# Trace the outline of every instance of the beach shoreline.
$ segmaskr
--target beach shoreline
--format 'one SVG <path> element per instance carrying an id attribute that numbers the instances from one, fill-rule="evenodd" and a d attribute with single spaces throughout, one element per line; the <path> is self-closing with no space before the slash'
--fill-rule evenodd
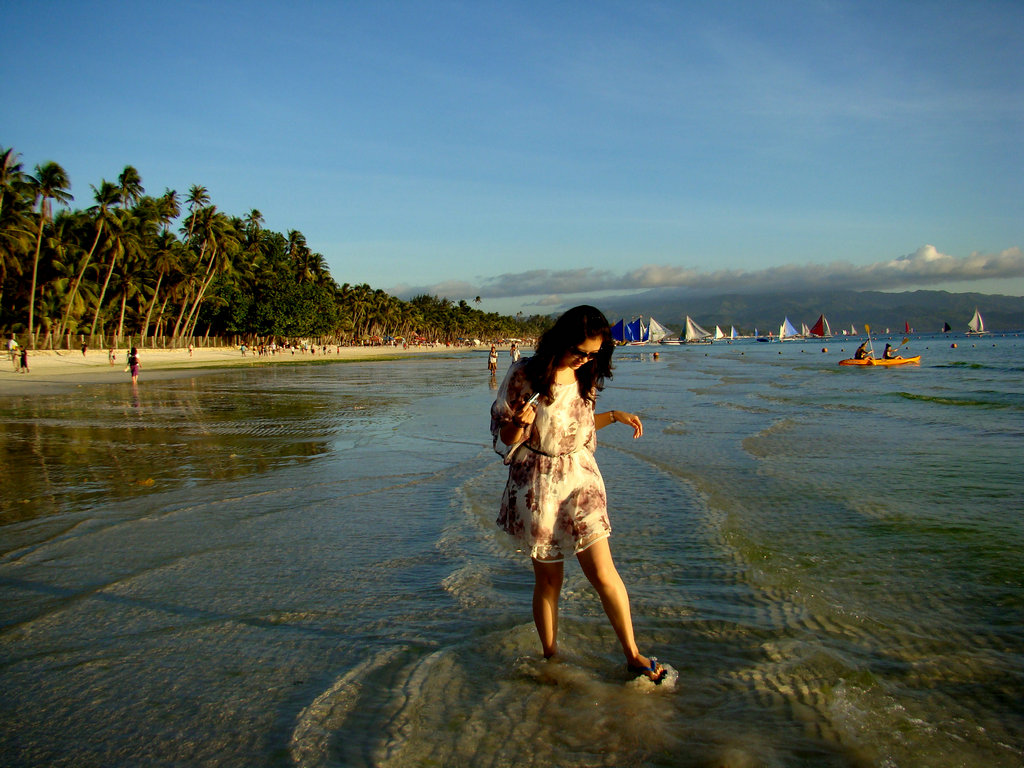
<path id="1" fill-rule="evenodd" d="M 220 371 L 279 365 L 321 364 L 335 362 L 368 362 L 404 359 L 427 355 L 480 353 L 485 355 L 490 346 L 390 346 L 330 347 L 326 353 L 284 349 L 263 355 L 248 350 L 244 355 L 235 347 L 197 347 L 191 352 L 187 349 L 139 349 L 140 371 L 138 386 L 144 386 L 145 382 L 195 377 Z M 18 372 L 8 356 L 0 367 L 0 395 L 15 396 L 60 394 L 73 391 L 80 386 L 100 384 L 132 384 L 126 365 L 127 349 L 116 350 L 115 364 L 110 363 L 107 350 L 99 349 L 83 354 L 79 351 L 34 350 L 28 353 L 29 373 Z"/>

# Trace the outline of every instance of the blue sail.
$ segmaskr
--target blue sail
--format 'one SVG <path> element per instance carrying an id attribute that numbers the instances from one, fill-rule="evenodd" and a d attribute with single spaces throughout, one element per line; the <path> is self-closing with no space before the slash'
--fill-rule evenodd
<path id="1" fill-rule="evenodd" d="M 612 337 L 615 342 L 622 343 L 626 342 L 624 327 L 624 319 L 619 319 L 612 328 L 611 331 Z"/>

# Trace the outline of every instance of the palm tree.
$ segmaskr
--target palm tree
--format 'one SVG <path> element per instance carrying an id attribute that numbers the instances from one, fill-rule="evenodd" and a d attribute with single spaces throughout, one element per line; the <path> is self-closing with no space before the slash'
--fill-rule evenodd
<path id="1" fill-rule="evenodd" d="M 196 210 L 204 208 L 208 206 L 210 202 L 210 198 L 207 190 L 204 186 L 198 185 L 194 185 L 189 189 L 189 194 L 186 200 L 186 204 L 190 212 L 189 224 L 185 241 L 185 245 L 190 245 L 192 240 L 193 228 L 195 221 L 194 217 Z"/>
<path id="2" fill-rule="evenodd" d="M 75 302 L 82 280 L 94 254 L 105 226 L 109 226 L 114 217 L 113 209 L 120 198 L 119 189 L 109 181 L 101 180 L 100 188 L 91 185 L 94 193 L 95 205 L 89 209 L 95 218 L 96 226 L 96 232 L 91 248 L 81 263 L 79 272 L 71 288 L 63 317 L 57 331 L 57 337 L 62 336 L 66 328 L 70 311 Z"/>
<path id="3" fill-rule="evenodd" d="M 21 189 L 25 182 L 25 176 L 18 154 L 12 149 L 0 149 L 0 216 L 3 212 L 5 199 L 16 197 L 21 194 Z"/>
<path id="4" fill-rule="evenodd" d="M 13 270 L 18 275 L 23 274 L 22 260 L 17 255 L 29 252 L 31 246 L 32 236 L 31 207 L 27 198 L 26 176 L 16 154 L 9 149 L 0 152 L 0 301 L 9 271 Z"/>
<path id="5" fill-rule="evenodd" d="M 209 257 L 204 278 L 184 326 L 184 336 L 188 339 L 194 332 L 195 325 L 198 320 L 198 312 L 210 283 L 218 272 L 227 272 L 231 267 L 230 257 L 237 245 L 237 237 L 228 217 L 218 212 L 212 206 L 200 212 L 206 214 L 201 219 L 202 255 L 209 251 Z"/>
<path id="6" fill-rule="evenodd" d="M 128 251 L 134 252 L 137 248 L 136 242 L 139 236 L 135 230 L 132 213 L 123 209 L 119 209 L 108 227 L 108 237 L 106 248 L 110 254 L 109 264 L 103 285 L 97 298 L 93 320 L 90 332 L 90 339 L 95 336 L 96 327 L 101 313 L 103 302 L 118 260 Z"/>
<path id="7" fill-rule="evenodd" d="M 141 200 L 144 193 L 139 173 L 135 168 L 129 165 L 124 168 L 118 179 L 118 188 L 120 201 L 123 208 L 134 206 Z"/>
<path id="8" fill-rule="evenodd" d="M 142 327 L 142 339 L 144 340 L 149 334 L 150 321 L 154 307 L 159 297 L 162 284 L 165 277 L 174 271 L 180 269 L 181 263 L 180 258 L 181 244 L 171 232 L 164 230 L 157 236 L 152 254 L 152 267 L 157 271 L 157 281 L 145 317 Z M 155 345 L 155 335 L 153 341 Z"/>
<path id="9" fill-rule="evenodd" d="M 35 200 L 39 207 L 39 223 L 35 253 L 33 263 L 29 305 L 28 331 L 31 345 L 35 346 L 34 321 L 35 298 L 37 283 L 38 266 L 44 226 L 51 216 L 50 200 L 65 204 L 74 198 L 69 192 L 70 184 L 68 176 L 62 167 L 52 161 L 35 167 L 36 175 L 27 179 Z"/>
<path id="10" fill-rule="evenodd" d="M 54 322 L 60 314 L 60 306 L 67 301 L 68 291 L 75 265 L 75 254 L 81 250 L 77 243 L 75 226 L 79 217 L 69 212 L 60 212 L 54 219 L 44 239 L 44 250 L 47 255 L 39 283 L 39 298 L 42 303 L 43 309 L 39 316 L 40 325 L 46 328 L 47 341 L 42 345 L 52 349 L 54 338 L 59 339 L 61 324 Z"/>
<path id="11" fill-rule="evenodd" d="M 174 190 L 166 189 L 164 195 L 157 199 L 158 219 L 161 225 L 162 229 L 167 230 L 171 222 L 180 215 L 181 207 L 178 196 L 178 193 Z"/>

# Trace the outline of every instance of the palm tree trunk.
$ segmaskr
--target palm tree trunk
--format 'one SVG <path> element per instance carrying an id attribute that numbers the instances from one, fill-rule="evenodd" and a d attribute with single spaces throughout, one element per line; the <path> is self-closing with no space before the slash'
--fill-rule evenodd
<path id="1" fill-rule="evenodd" d="M 157 335 L 166 335 L 160 332 L 164 322 L 164 315 L 167 304 L 170 298 L 170 292 L 169 290 L 163 301 L 155 325 L 155 330 Z"/>
<path id="2" fill-rule="evenodd" d="M 90 332 L 90 342 L 95 335 L 95 331 L 102 303 L 113 272 L 116 260 L 116 251 L 111 260 L 110 265 L 100 294 L 97 300 L 93 321 Z"/>
<path id="3" fill-rule="evenodd" d="M 29 309 L 28 328 L 29 338 L 29 342 L 35 349 L 34 320 L 34 316 L 35 296 L 37 284 L 37 271 L 41 248 L 41 242 L 45 220 L 45 217 L 41 215 L 33 264 Z"/>
<path id="4" fill-rule="evenodd" d="M 211 272 L 207 277 L 202 286 L 193 307 L 193 312 L 186 324 L 187 331 L 184 337 L 189 338 L 193 336 L 198 319 L 198 311 L 204 297 L 206 291 L 215 274 Z"/>
<path id="5" fill-rule="evenodd" d="M 122 335 L 123 331 L 124 318 L 126 309 L 127 296 L 128 292 L 126 287 L 122 293 L 122 297 L 119 322 L 115 337 L 115 341 L 119 341 Z"/>
<path id="6" fill-rule="evenodd" d="M 69 313 L 73 304 L 85 272 L 93 256 L 101 235 L 102 229 L 102 223 L 97 229 L 96 236 L 89 252 L 86 257 L 74 282 L 70 293 L 63 317 L 57 329 L 57 336 L 61 336 L 65 330 Z"/>
<path id="7" fill-rule="evenodd" d="M 216 244 L 211 250 L 211 257 L 208 263 L 205 278 L 195 302 L 186 321 L 185 327 L 188 332 L 185 333 L 186 338 L 190 338 L 194 332 L 194 328 L 198 319 L 198 311 L 203 299 L 205 292 L 213 277 L 213 266 L 216 255 Z M 203 248 L 205 250 L 206 244 L 205 240 Z"/>
<path id="8" fill-rule="evenodd" d="M 183 302 L 182 308 L 172 334 L 172 338 L 177 338 L 182 321 L 182 319 L 186 317 L 186 309 L 188 306 L 188 301 L 186 296 L 186 301 Z M 201 262 L 207 247 L 208 241 L 204 238 L 199 257 L 199 261 Z M 191 319 L 193 309 L 189 309 L 188 318 L 185 323 L 185 328 L 187 328 Z M 209 270 L 208 266 L 207 273 Z"/>
<path id="9" fill-rule="evenodd" d="M 158 298 L 159 291 L 164 273 L 160 272 L 158 276 L 158 281 L 154 290 L 152 301 L 150 303 L 145 318 L 143 328 L 142 343 L 148 335 L 151 315 Z"/>

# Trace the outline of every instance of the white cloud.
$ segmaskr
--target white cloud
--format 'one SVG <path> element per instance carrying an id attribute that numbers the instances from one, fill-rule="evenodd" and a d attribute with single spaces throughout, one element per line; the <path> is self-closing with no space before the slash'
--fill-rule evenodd
<path id="1" fill-rule="evenodd" d="M 891 260 L 864 265 L 836 262 L 824 264 L 783 265 L 757 270 L 721 270 L 706 272 L 670 265 L 648 265 L 622 273 L 589 268 L 565 270 L 532 270 L 520 273 L 506 273 L 482 280 L 477 284 L 450 282 L 412 288 L 405 286 L 391 290 L 402 297 L 422 293 L 450 296 L 479 296 L 492 299 L 543 296 L 538 305 L 553 306 L 569 296 L 602 292 L 627 292 L 656 288 L 680 288 L 695 293 L 798 291 L 815 289 L 898 290 L 955 281 L 961 283 L 981 280 L 1024 278 L 1024 253 L 1019 246 L 994 254 L 975 252 L 964 258 L 941 253 L 933 245 L 925 245 L 914 252 Z"/>

